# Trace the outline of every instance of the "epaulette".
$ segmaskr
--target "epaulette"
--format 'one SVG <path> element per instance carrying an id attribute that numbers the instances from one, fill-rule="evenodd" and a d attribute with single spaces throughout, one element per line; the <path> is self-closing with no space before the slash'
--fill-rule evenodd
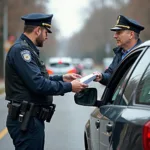
<path id="1" fill-rule="evenodd" d="M 22 46 L 25 48 L 29 48 L 30 50 L 30 47 L 26 41 L 25 40 L 21 40 L 20 45 L 21 43 L 21 47 Z"/>

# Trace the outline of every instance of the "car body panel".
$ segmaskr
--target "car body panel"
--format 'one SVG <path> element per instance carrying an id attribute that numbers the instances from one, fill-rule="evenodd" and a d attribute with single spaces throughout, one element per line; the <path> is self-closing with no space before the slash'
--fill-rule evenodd
<path id="1" fill-rule="evenodd" d="M 91 114 L 90 123 L 90 139 L 89 139 L 91 143 L 91 148 L 95 150 L 98 150 L 99 148 L 99 135 L 100 137 L 99 132 L 99 127 L 95 124 L 100 122 L 98 121 L 100 120 L 102 116 L 100 116 L 99 111 L 99 109 L 95 109 L 93 113 Z"/>
<path id="2" fill-rule="evenodd" d="M 117 130 L 114 129 L 114 135 L 115 135 L 113 139 L 112 140 L 113 145 L 113 149 L 128 150 L 128 149 L 137 150 L 141 150 L 143 149 L 142 140 L 142 136 L 143 126 L 149 119 L 150 121 L 150 116 L 149 111 L 148 109 L 143 110 L 143 107 L 138 107 L 136 108 L 132 106 L 133 107 L 129 107 L 123 111 L 119 118 L 116 120 L 116 124 L 115 127 Z M 118 137 L 118 139 L 117 141 L 115 137 Z M 115 132 L 116 131 L 118 132 Z"/>
<path id="3" fill-rule="evenodd" d="M 109 148 L 109 147 L 112 137 L 112 131 L 114 127 L 115 125 L 115 121 L 116 121 L 118 117 L 122 112 L 125 108 L 123 107 L 119 108 L 121 107 L 115 107 L 115 110 L 113 104 L 111 108 L 108 104 L 108 106 L 102 106 L 100 109 L 100 114 L 102 111 L 103 117 L 100 121 L 101 126 L 100 129 L 100 150 L 110 149 Z M 111 125 L 112 126 L 112 130 L 111 129 L 109 133 L 107 130 L 107 126 L 109 125 L 109 126 Z"/>

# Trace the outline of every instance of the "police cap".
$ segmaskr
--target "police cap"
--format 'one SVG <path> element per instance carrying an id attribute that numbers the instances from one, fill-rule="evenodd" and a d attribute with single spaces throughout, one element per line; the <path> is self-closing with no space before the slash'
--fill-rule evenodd
<path id="1" fill-rule="evenodd" d="M 131 30 L 137 33 L 140 33 L 140 31 L 144 30 L 144 27 L 141 25 L 136 21 L 132 19 L 126 17 L 122 15 L 119 15 L 117 19 L 117 21 L 115 27 L 114 27 L 110 29 L 111 31 L 126 30 Z"/>
<path id="2" fill-rule="evenodd" d="M 46 28 L 49 33 L 52 33 L 50 29 L 51 27 L 51 23 L 53 15 L 51 13 L 50 15 L 41 13 L 30 13 L 32 14 L 28 14 L 21 17 L 21 19 L 25 21 L 25 25 L 26 25 L 41 26 Z"/>

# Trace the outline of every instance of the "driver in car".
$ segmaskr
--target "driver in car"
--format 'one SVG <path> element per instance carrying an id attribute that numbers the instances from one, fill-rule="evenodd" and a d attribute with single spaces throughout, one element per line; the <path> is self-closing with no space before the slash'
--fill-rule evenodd
<path id="1" fill-rule="evenodd" d="M 98 82 L 104 85 L 107 85 L 111 76 L 116 68 L 117 68 L 121 61 L 125 58 L 127 54 L 131 51 L 137 46 L 142 43 L 142 42 L 139 37 L 140 31 L 144 30 L 144 27 L 141 25 L 136 21 L 132 19 L 125 17 L 127 16 L 119 15 L 117 19 L 116 25 L 112 28 L 109 30 L 114 31 L 114 36 L 113 36 L 116 40 L 117 47 L 113 49 L 115 55 L 112 62 L 108 68 L 102 73 L 98 72 L 93 72 L 98 75 L 96 77 L 96 78 L 94 81 Z"/>

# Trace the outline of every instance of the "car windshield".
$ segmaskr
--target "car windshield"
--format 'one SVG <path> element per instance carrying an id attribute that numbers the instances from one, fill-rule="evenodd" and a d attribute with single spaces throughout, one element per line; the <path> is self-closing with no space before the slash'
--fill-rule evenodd
<path id="1" fill-rule="evenodd" d="M 51 66 L 50 67 L 60 68 L 69 67 L 71 65 L 68 63 L 53 63 L 49 65 Z"/>

